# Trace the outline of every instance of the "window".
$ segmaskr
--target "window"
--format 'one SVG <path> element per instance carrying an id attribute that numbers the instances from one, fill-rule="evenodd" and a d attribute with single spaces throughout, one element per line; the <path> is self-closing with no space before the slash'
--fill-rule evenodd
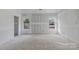
<path id="1" fill-rule="evenodd" d="M 55 28 L 55 22 L 53 21 L 56 21 L 52 18 L 49 18 L 49 28 Z"/>
<path id="2" fill-rule="evenodd" d="M 30 23 L 29 19 L 25 19 L 24 22 L 24 29 L 29 29 L 30 27 Z"/>

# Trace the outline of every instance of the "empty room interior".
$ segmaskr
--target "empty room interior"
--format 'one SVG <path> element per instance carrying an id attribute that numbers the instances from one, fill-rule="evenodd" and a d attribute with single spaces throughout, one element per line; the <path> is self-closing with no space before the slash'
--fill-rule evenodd
<path id="1" fill-rule="evenodd" d="M 78 50 L 79 48 L 79 10 L 77 9 L 0 9 L 0 50 Z"/>

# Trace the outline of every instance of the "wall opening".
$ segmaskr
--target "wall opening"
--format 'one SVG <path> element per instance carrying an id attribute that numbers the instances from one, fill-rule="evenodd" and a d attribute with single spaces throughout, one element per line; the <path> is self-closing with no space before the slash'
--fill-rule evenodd
<path id="1" fill-rule="evenodd" d="M 49 20 L 49 32 L 51 33 L 55 33 L 56 31 L 56 19 L 54 17 L 50 17 Z"/>
<path id="2" fill-rule="evenodd" d="M 14 36 L 18 36 L 19 32 L 19 17 L 18 16 L 14 16 Z"/>

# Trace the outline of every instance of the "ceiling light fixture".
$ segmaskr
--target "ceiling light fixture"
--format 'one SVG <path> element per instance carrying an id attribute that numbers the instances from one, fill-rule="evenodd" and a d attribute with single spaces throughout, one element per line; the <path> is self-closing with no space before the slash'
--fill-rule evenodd
<path id="1" fill-rule="evenodd" d="M 39 9 L 40 11 L 44 9 Z"/>

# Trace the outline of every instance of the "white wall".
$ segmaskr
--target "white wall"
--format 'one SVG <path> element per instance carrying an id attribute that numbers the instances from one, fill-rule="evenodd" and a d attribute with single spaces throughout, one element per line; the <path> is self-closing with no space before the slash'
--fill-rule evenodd
<path id="1" fill-rule="evenodd" d="M 0 9 L 0 44 L 7 41 L 12 40 L 14 37 L 14 16 L 18 14 L 15 12 L 15 10 L 2 9 Z"/>
<path id="2" fill-rule="evenodd" d="M 20 23 L 21 21 L 21 34 L 35 33 L 49 33 L 49 18 L 54 17 L 56 20 L 55 19 L 56 23 L 56 30 L 57 32 L 57 27 L 58 25 L 57 20 L 58 22 L 57 18 L 57 14 L 55 13 L 29 13 L 25 14 L 22 14 L 21 19 Z M 25 19 L 28 18 L 30 19 L 30 26 L 31 24 L 30 29 L 24 29 L 24 22 L 23 24 L 24 20 Z"/>
<path id="3" fill-rule="evenodd" d="M 14 31 L 13 33 L 14 29 L 14 22 L 13 24 L 14 20 L 13 22 L 13 16 L 8 14 L 0 14 L 0 43 L 3 42 L 7 41 L 13 38 L 14 36 Z"/>
<path id="4" fill-rule="evenodd" d="M 74 41 L 77 41 L 78 43 L 79 39 L 79 10 L 64 10 L 63 12 L 58 15 L 59 24 L 58 28 L 59 26 L 58 30 L 59 28 L 59 33 L 60 33 L 65 36 Z"/>
<path id="5" fill-rule="evenodd" d="M 49 22 L 47 14 L 42 14 L 38 13 L 40 14 L 32 14 L 32 21 L 31 25 L 32 29 L 32 33 L 48 33 L 49 29 Z"/>
<path id="6" fill-rule="evenodd" d="M 28 14 L 24 14 L 22 15 L 21 24 L 21 32 L 22 34 L 33 33 L 43 33 L 48 32 L 48 20 L 46 15 L 44 14 L 42 14 L 38 13 L 40 14 L 36 13 L 34 14 L 30 13 L 26 13 Z M 23 24 L 24 20 L 24 19 L 28 18 L 29 18 L 31 23 L 30 22 L 30 26 L 31 24 L 30 29 L 24 29 L 24 22 Z"/>

